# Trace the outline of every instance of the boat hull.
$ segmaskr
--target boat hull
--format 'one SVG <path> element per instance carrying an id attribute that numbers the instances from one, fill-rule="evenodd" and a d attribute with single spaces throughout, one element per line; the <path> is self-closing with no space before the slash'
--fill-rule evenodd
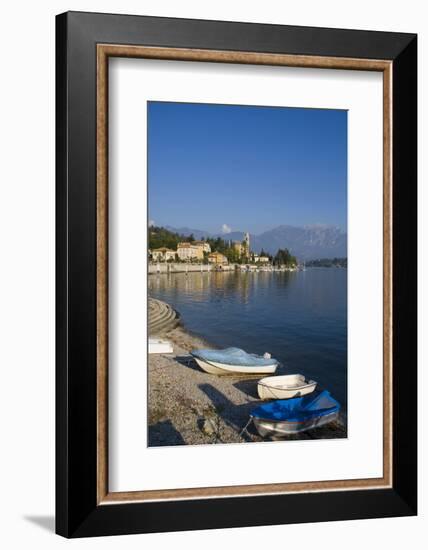
<path id="1" fill-rule="evenodd" d="M 208 373 L 213 374 L 219 375 L 236 374 L 251 374 L 255 375 L 260 374 L 274 373 L 277 369 L 277 365 L 261 366 L 253 366 L 231 365 L 221 363 L 204 361 L 196 357 L 194 358 L 201 369 Z"/>
<path id="2" fill-rule="evenodd" d="M 263 400 L 274 399 L 289 399 L 295 397 L 300 397 L 312 393 L 315 389 L 318 383 L 312 380 L 306 383 L 304 376 L 300 375 L 284 375 L 286 376 L 267 377 L 259 381 L 257 388 L 259 397 Z"/>
<path id="3" fill-rule="evenodd" d="M 294 434 L 323 426 L 337 420 L 339 415 L 338 411 L 333 412 L 333 413 L 299 422 L 293 421 L 273 421 L 255 417 L 253 419 L 254 424 L 259 434 L 263 437 L 271 437 L 280 438 L 287 435 Z"/>

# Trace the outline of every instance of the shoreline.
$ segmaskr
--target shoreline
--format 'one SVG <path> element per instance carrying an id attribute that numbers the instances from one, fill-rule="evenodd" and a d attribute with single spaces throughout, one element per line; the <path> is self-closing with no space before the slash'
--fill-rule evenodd
<path id="1" fill-rule="evenodd" d="M 261 403 L 257 393 L 257 382 L 262 376 L 246 375 L 232 375 L 218 376 L 204 373 L 189 354 L 193 348 L 215 348 L 209 342 L 188 330 L 182 324 L 160 335 L 172 342 L 174 352 L 170 354 L 153 354 L 148 356 L 148 372 L 149 376 L 148 393 L 148 446 L 161 446 L 255 442 L 270 441 L 258 435 L 252 423 L 242 432 L 249 419 L 250 412 Z M 347 438 L 346 421 L 342 415 L 338 422 L 319 428 L 281 438 L 281 440 L 303 440 Z"/>
<path id="2" fill-rule="evenodd" d="M 199 273 L 203 274 L 208 273 L 253 273 L 266 272 L 270 273 L 297 272 L 306 270 L 296 266 L 294 267 L 288 266 L 276 267 L 271 265 L 255 264 L 230 264 L 220 265 L 212 264 L 190 263 L 161 262 L 157 263 L 150 262 L 148 265 L 148 276 L 159 275 L 166 275 L 184 273 L 188 274 Z"/>

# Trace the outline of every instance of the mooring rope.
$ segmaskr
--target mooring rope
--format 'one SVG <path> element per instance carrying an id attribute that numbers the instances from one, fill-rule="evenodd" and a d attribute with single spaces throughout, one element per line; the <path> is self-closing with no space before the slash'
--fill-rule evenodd
<path id="1" fill-rule="evenodd" d="M 254 419 L 250 416 L 248 421 L 239 434 L 239 438 L 240 436 L 241 438 L 245 431 L 250 438 L 251 436 L 247 430 L 247 429 L 252 421 Z"/>

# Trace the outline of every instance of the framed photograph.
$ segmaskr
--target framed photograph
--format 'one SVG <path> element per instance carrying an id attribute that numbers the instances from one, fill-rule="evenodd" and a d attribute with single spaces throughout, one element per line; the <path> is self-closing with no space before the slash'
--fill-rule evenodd
<path id="1" fill-rule="evenodd" d="M 415 515 L 417 510 L 416 325 L 416 142 L 417 36 L 409 34 L 70 12 L 57 16 L 57 142 L 57 355 L 56 388 L 57 534 L 76 537 Z"/>

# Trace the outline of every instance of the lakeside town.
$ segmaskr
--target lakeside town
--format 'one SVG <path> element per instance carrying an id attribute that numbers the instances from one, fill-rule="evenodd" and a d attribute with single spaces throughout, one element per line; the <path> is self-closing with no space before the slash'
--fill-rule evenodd
<path id="1" fill-rule="evenodd" d="M 280 270 L 285 271 L 293 271 L 304 268 L 291 253 L 287 249 L 279 249 L 274 256 L 262 250 L 259 254 L 251 250 L 250 235 L 246 232 L 242 241 L 223 240 L 219 237 L 195 240 L 192 235 L 185 237 L 161 227 L 149 227 L 149 248 L 148 252 L 149 264 L 149 273 L 158 272 L 171 272 L 204 270 L 205 265 L 205 270 L 228 271 L 234 270 L 251 271 L 259 270 L 266 271 Z"/>
<path id="2" fill-rule="evenodd" d="M 149 247 L 148 251 L 149 273 L 164 273 L 206 271 L 301 271 L 309 267 L 326 267 L 347 268 L 347 258 L 320 258 L 307 261 L 300 261 L 286 248 L 277 250 L 275 255 L 270 254 L 262 249 L 259 253 L 252 251 L 249 232 L 245 232 L 243 240 L 225 240 L 220 237 L 197 240 L 191 235 L 187 236 L 180 235 L 162 227 L 150 226 L 149 231 Z"/>

